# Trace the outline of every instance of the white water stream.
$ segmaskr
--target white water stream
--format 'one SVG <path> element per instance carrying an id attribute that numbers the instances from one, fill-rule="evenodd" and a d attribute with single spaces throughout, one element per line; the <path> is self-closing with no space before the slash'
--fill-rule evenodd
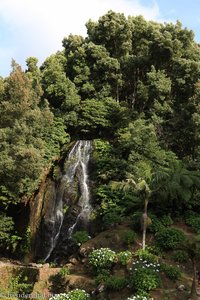
<path id="1" fill-rule="evenodd" d="M 64 174 L 61 180 L 60 186 L 58 187 L 54 209 L 51 216 L 50 222 L 52 223 L 53 229 L 50 244 L 50 248 L 44 260 L 45 261 L 49 258 L 52 252 L 56 245 L 61 229 L 63 222 L 64 217 L 63 206 L 63 197 L 65 186 L 73 183 L 77 170 L 79 170 L 80 184 L 80 196 L 79 200 L 77 204 L 80 208 L 80 211 L 75 220 L 74 224 L 68 229 L 67 234 L 67 238 L 71 239 L 76 226 L 80 220 L 86 225 L 88 223 L 90 215 L 92 208 L 90 204 L 90 196 L 88 182 L 88 164 L 90 157 L 91 147 L 91 143 L 92 142 L 88 141 L 81 140 L 76 142 L 69 154 L 67 160 L 66 169 Z"/>

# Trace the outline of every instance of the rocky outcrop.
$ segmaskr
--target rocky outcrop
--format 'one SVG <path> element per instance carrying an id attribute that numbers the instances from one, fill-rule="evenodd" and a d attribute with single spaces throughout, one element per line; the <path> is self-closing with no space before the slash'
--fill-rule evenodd
<path id="1" fill-rule="evenodd" d="M 87 186 L 87 173 L 86 169 L 89 158 L 90 148 L 90 142 L 86 141 L 79 141 L 74 146 L 64 161 L 51 170 L 52 175 L 48 175 L 42 183 L 38 192 L 30 201 L 30 224 L 33 242 L 33 254 L 34 260 L 45 260 L 43 261 L 65 259 L 78 249 L 71 236 L 76 227 L 76 230 L 85 228 L 90 213 L 89 194 Z M 52 178 L 56 175 L 56 179 Z"/>

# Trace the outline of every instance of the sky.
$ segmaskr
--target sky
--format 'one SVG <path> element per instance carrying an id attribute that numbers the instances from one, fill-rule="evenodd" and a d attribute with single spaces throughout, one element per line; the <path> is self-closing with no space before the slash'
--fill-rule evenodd
<path id="1" fill-rule="evenodd" d="M 109 10 L 123 13 L 127 16 L 143 15 L 148 20 L 152 20 L 160 22 L 176 22 L 176 20 L 180 20 L 183 26 L 194 31 L 195 35 L 195 40 L 200 43 L 200 0 L 0 0 L 0 76 L 8 76 L 11 70 L 11 60 L 15 59 L 24 69 L 26 65 L 25 61 L 28 57 L 33 56 L 38 58 L 40 65 L 49 56 L 57 51 L 62 49 L 62 40 L 71 33 L 74 34 L 86 35 L 85 23 L 90 19 L 96 21 Z"/>

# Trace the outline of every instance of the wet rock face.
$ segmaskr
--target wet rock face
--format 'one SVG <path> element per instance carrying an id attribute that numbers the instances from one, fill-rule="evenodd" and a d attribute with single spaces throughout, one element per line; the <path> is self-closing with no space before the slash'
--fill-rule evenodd
<path id="1" fill-rule="evenodd" d="M 91 211 L 88 176 L 87 171 L 91 148 L 90 142 L 86 141 L 78 141 L 73 147 L 64 163 L 64 170 L 62 176 L 55 182 L 49 179 L 46 183 L 40 196 L 36 195 L 36 200 L 40 209 L 39 216 L 40 214 L 40 222 L 37 231 L 36 229 L 35 248 L 35 260 L 41 259 L 47 261 L 56 260 L 58 261 L 68 257 L 78 248 L 72 239 L 72 235 L 74 231 L 86 229 L 88 225 L 89 217 Z M 36 202 L 34 206 L 38 206 Z"/>

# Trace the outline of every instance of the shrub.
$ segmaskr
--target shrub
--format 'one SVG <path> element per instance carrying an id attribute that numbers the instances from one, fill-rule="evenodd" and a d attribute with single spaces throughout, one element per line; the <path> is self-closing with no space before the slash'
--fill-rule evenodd
<path id="1" fill-rule="evenodd" d="M 164 215 L 161 219 L 160 221 L 165 227 L 170 226 L 174 223 L 173 222 L 172 218 L 168 215 Z"/>
<path id="2" fill-rule="evenodd" d="M 54 296 L 49 299 L 50 300 L 87 300 L 91 299 L 89 294 L 84 290 L 76 289 L 77 290 L 70 291 L 70 292 L 66 294 L 66 293 L 59 294 Z"/>
<path id="3" fill-rule="evenodd" d="M 138 249 L 135 253 L 135 254 L 138 258 L 143 260 L 143 261 L 145 260 L 152 263 L 156 262 L 158 259 L 159 258 L 155 255 L 151 253 L 150 252 L 147 247 L 145 250 L 141 249 Z"/>
<path id="4" fill-rule="evenodd" d="M 124 232 L 122 238 L 123 241 L 125 245 L 129 245 L 134 243 L 136 239 L 137 236 L 135 232 L 131 230 L 127 230 L 125 231 Z"/>
<path id="5" fill-rule="evenodd" d="M 185 241 L 185 237 L 184 233 L 180 230 L 175 228 L 165 228 L 160 231 L 156 233 L 155 238 L 158 245 L 162 248 L 167 250 L 170 249 L 175 249 Z"/>
<path id="6" fill-rule="evenodd" d="M 121 276 L 110 276 L 106 278 L 105 282 L 104 282 L 106 287 L 111 290 L 120 290 L 126 287 L 128 283 L 126 278 Z"/>
<path id="7" fill-rule="evenodd" d="M 86 231 L 79 231 L 75 232 L 72 236 L 74 241 L 79 245 L 80 245 L 86 242 L 90 239 L 90 237 Z"/>
<path id="8" fill-rule="evenodd" d="M 173 221 L 169 215 L 165 215 L 159 219 L 156 217 L 158 216 L 152 215 L 150 213 L 150 217 L 152 221 L 152 223 L 149 227 L 150 232 L 156 233 L 173 224 Z"/>
<path id="9" fill-rule="evenodd" d="M 148 293 L 143 292 L 143 293 L 132 296 L 126 299 L 129 300 L 153 300 L 153 298 L 150 298 L 148 294 Z"/>
<path id="10" fill-rule="evenodd" d="M 163 264 L 161 265 L 161 269 L 165 274 L 166 276 L 174 282 L 180 278 L 181 277 L 181 273 L 179 269 L 176 267 L 171 265 Z"/>
<path id="11" fill-rule="evenodd" d="M 11 233 L 13 232 L 14 227 L 14 223 L 11 217 L 9 217 L 4 214 L 0 214 L 0 248 L 6 249 L 6 248 L 12 244 L 12 237 Z"/>
<path id="12" fill-rule="evenodd" d="M 131 286 L 136 292 L 145 291 L 147 292 L 158 287 L 160 284 L 160 278 L 159 273 L 160 265 L 156 263 L 149 263 L 145 260 L 140 259 L 133 263 L 133 267 L 129 269 L 131 273 L 130 280 L 130 284 Z"/>
<path id="13" fill-rule="evenodd" d="M 118 253 L 117 254 L 117 261 L 121 264 L 125 266 L 130 260 L 132 256 L 132 253 L 129 251 L 123 251 Z"/>
<path id="14" fill-rule="evenodd" d="M 101 248 L 99 249 L 93 250 L 89 255 L 89 263 L 93 268 L 96 273 L 98 273 L 102 271 L 102 269 L 109 269 L 112 265 L 114 261 L 116 256 L 115 252 L 108 248 Z"/>
<path id="15" fill-rule="evenodd" d="M 103 222 L 106 227 L 109 227 L 111 225 L 115 225 L 122 222 L 124 217 L 123 214 L 123 209 L 119 206 L 115 204 L 114 204 L 106 210 L 109 210 L 104 214 L 103 218 Z"/>
<path id="16" fill-rule="evenodd" d="M 65 276 L 70 274 L 70 269 L 67 267 L 62 267 L 59 272 L 59 274 L 61 277 L 65 277 Z"/>
<path id="17" fill-rule="evenodd" d="M 200 218 L 199 214 L 194 214 L 196 213 L 189 215 L 186 219 L 186 224 L 190 226 L 192 227 L 190 228 L 192 228 L 194 232 L 199 233 L 200 233 Z"/>
<path id="18" fill-rule="evenodd" d="M 101 273 L 96 276 L 95 281 L 96 285 L 102 284 L 102 283 L 104 284 L 106 280 L 110 275 L 110 271 L 108 270 L 102 270 Z"/>
<path id="19" fill-rule="evenodd" d="M 173 255 L 172 257 L 174 261 L 181 263 L 182 263 L 186 262 L 189 258 L 189 257 L 186 251 L 182 250 L 176 250 Z"/>
<path id="20" fill-rule="evenodd" d="M 160 221 L 155 215 L 151 215 L 151 218 L 152 222 L 148 229 L 149 229 L 150 232 L 155 233 L 163 229 L 164 227 L 162 223 Z"/>
<path id="21" fill-rule="evenodd" d="M 33 286 L 33 284 L 29 283 L 29 278 L 26 276 L 24 276 L 23 272 L 21 272 L 17 275 L 12 277 L 10 281 L 9 282 L 9 289 L 8 287 L 9 292 L 19 294 L 17 293 L 21 294 L 23 293 L 27 294 L 31 293 Z"/>
<path id="22" fill-rule="evenodd" d="M 14 227 L 14 223 L 11 217 L 9 217 L 4 214 L 0 214 L 0 241 L 1 243 L 6 242 L 6 243 L 9 242 L 10 238 L 10 233 L 13 229 Z"/>

